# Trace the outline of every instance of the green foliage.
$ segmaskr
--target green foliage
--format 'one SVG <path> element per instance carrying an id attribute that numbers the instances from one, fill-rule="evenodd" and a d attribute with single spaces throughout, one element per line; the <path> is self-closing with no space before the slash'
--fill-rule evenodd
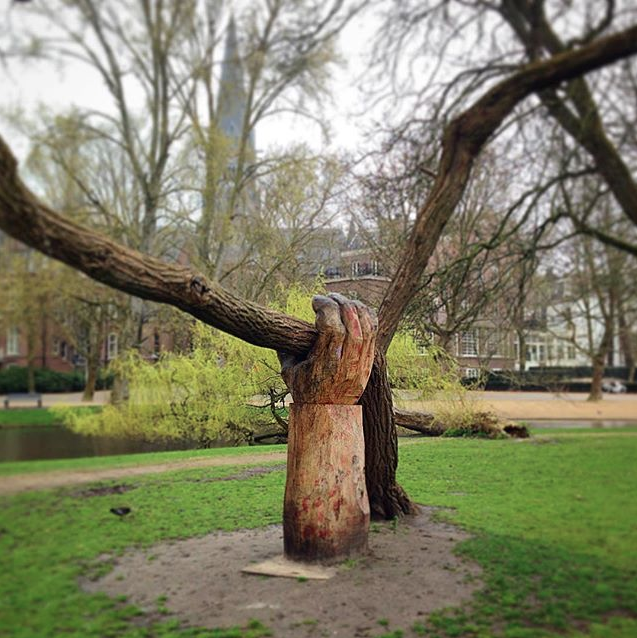
<path id="1" fill-rule="evenodd" d="M 422 347 L 410 332 L 401 331 L 394 336 L 387 353 L 388 370 L 391 387 L 398 389 L 417 390 L 423 399 L 427 399 L 442 393 L 448 393 L 456 395 L 464 394 L 464 389 L 460 381 L 457 362 L 442 348 L 432 343 Z"/>
<path id="2" fill-rule="evenodd" d="M 427 408 L 446 431 L 444 436 L 453 437 L 472 437 L 495 438 L 505 437 L 496 417 L 484 411 L 480 405 L 467 391 L 461 380 L 457 362 L 446 350 L 432 343 L 420 347 L 411 333 L 402 331 L 396 334 L 390 345 L 387 357 L 390 382 L 393 389 L 410 391 L 411 398 L 427 401 Z M 413 396 L 415 390 L 417 397 Z"/>
<path id="3" fill-rule="evenodd" d="M 41 392 L 72 392 L 81 391 L 84 386 L 83 376 L 81 372 L 64 373 L 45 369 L 36 369 L 35 373 L 36 391 Z M 20 367 L 14 366 L 0 371 L 0 394 L 28 392 L 28 372 L 26 367 Z"/>
<path id="4" fill-rule="evenodd" d="M 281 399 L 285 394 L 285 387 L 279 373 L 280 366 L 275 352 L 257 347 L 200 323 L 195 323 L 192 334 L 192 350 L 188 354 L 166 353 L 155 363 L 148 362 L 133 351 L 121 356 L 111 364 L 110 372 L 126 380 L 129 396 L 127 401 L 105 407 L 100 415 L 82 415 L 65 408 L 58 409 L 68 427 L 74 431 L 85 434 L 153 439 L 189 439 L 202 448 L 221 438 L 233 442 L 249 441 L 255 432 L 281 429 L 271 413 L 268 398 L 271 392 Z M 311 297 L 316 292 L 293 287 L 288 292 L 280 308 L 289 314 L 308 319 L 312 319 Z M 276 407 L 281 418 L 286 412 L 280 400 Z"/>
<path id="5" fill-rule="evenodd" d="M 76 392 L 82 391 L 84 387 L 84 375 L 82 371 L 66 372 L 60 372 L 44 368 L 37 368 L 35 372 L 35 388 L 38 393 L 53 393 Z M 28 392 L 28 371 L 26 367 L 13 366 L 0 371 L 0 394 Z M 97 388 L 102 389 L 109 388 L 113 380 L 109 375 L 101 374 L 98 379 Z"/>

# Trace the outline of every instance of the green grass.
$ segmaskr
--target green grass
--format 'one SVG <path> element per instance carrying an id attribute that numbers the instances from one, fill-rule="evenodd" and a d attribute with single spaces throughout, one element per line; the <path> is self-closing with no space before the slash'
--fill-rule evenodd
<path id="1" fill-rule="evenodd" d="M 602 433 L 541 438 L 538 442 L 435 440 L 402 449 L 400 479 L 414 500 L 443 508 L 440 515 L 469 529 L 475 537 L 461 545 L 460 553 L 482 564 L 486 586 L 476 597 L 472 605 L 464 609 L 443 611 L 430 617 L 425 635 L 475 637 L 496 635 L 511 638 L 537 638 L 562 634 L 574 625 L 593 623 L 601 625 L 592 636 L 637 636 L 637 551 L 636 539 L 637 438 L 606 430 Z M 615 620 L 615 628 L 604 628 L 604 620 L 616 615 L 631 617 Z"/>
<path id="2" fill-rule="evenodd" d="M 19 408 L 0 409 L 0 427 L 39 426 L 56 426 L 61 425 L 60 417 L 48 408 Z M 79 411 L 94 412 L 101 411 L 101 406 L 80 406 L 82 407 L 73 408 Z"/>
<path id="3" fill-rule="evenodd" d="M 89 457 L 66 459 L 5 462 L 0 464 L 0 476 L 38 472 L 91 469 L 104 469 L 175 462 L 186 459 L 231 456 L 240 456 L 255 454 L 266 454 L 285 451 L 286 445 L 269 445 L 265 446 L 254 446 L 188 450 L 165 452 L 130 454 L 96 457 Z"/>
<path id="4" fill-rule="evenodd" d="M 430 439 L 401 446 L 400 480 L 416 501 L 441 507 L 440 515 L 472 531 L 473 537 L 459 546 L 460 553 L 482 565 L 484 587 L 465 608 L 442 610 L 427 619 L 405 617 L 403 626 L 384 633 L 380 624 L 374 635 L 414 637 L 511 638 L 634 638 L 637 634 L 637 547 L 636 539 L 637 437 L 606 430 L 592 434 L 543 437 L 536 442 Z M 255 623 L 234 629 L 206 630 L 181 626 L 173 619 L 152 622 L 125 601 L 80 592 L 76 580 L 82 575 L 98 576 L 111 568 L 101 557 L 119 554 L 132 545 L 146 547 L 160 541 L 202 535 L 214 530 L 253 527 L 279 522 L 285 473 L 278 471 L 239 481 L 195 482 L 198 478 L 236 474 L 236 466 L 172 472 L 131 479 L 127 494 L 81 498 L 76 489 L 26 493 L 0 500 L 0 635 L 18 638 L 88 637 L 165 638 L 256 638 L 267 634 L 267 629 Z M 107 510 L 123 501 L 134 510 L 130 517 L 120 521 Z M 255 452 L 255 448 L 204 451 L 200 454 L 240 454 Z M 156 460 L 193 452 L 154 455 Z M 320 618 L 315 631 L 321 636 Z"/>
<path id="5" fill-rule="evenodd" d="M 49 492 L 26 493 L 0 501 L 0 635 L 18 638 L 42 638 L 64 636 L 81 638 L 119 636 L 130 638 L 155 637 L 257 638 L 268 634 L 256 623 L 242 628 L 216 632 L 209 630 L 183 629 L 173 620 L 139 626 L 139 609 L 102 595 L 88 595 L 79 590 L 77 580 L 81 575 L 95 577 L 110 569 L 110 563 L 99 558 L 107 554 L 117 555 L 132 545 L 146 547 L 163 540 L 205 535 L 212 530 L 229 530 L 241 527 L 251 528 L 279 522 L 284 484 L 284 471 L 278 471 L 233 483 L 230 490 L 228 482 L 196 482 L 197 478 L 226 476 L 238 470 L 234 467 L 173 472 L 159 476 L 135 477 L 132 489 L 124 495 L 119 494 L 83 498 L 72 489 Z M 121 505 L 123 500 L 133 511 L 126 519 L 120 520 L 109 512 L 110 507 Z"/>

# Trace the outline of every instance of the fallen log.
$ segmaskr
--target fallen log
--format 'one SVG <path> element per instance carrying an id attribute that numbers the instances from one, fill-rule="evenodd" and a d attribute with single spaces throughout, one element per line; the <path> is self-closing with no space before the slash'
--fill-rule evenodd
<path id="1" fill-rule="evenodd" d="M 426 436 L 441 436 L 446 429 L 442 423 L 435 420 L 434 414 L 428 413 L 407 411 L 395 408 L 394 415 L 395 425 L 409 430 L 417 432 Z"/>
<path id="2" fill-rule="evenodd" d="M 530 436 L 527 427 L 523 425 L 501 421 L 493 412 L 478 412 L 474 414 L 474 421 L 468 425 L 454 428 L 436 419 L 434 415 L 430 413 L 407 411 L 395 408 L 394 413 L 395 425 L 421 434 L 425 436 L 434 437 L 447 435 L 452 436 L 451 431 L 455 432 L 454 436 L 484 436 L 490 438 L 501 438 L 505 437 L 520 438 L 526 438 Z"/>

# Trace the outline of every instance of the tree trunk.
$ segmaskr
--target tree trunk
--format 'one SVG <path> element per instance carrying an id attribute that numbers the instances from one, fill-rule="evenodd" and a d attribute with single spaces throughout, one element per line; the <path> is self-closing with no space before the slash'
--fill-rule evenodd
<path id="1" fill-rule="evenodd" d="M 35 331 L 35 326 L 29 325 L 27 329 L 27 385 L 27 389 L 29 393 L 35 393 L 36 389 L 35 380 L 35 344 L 36 340 Z"/>
<path id="2" fill-rule="evenodd" d="M 392 394 L 387 375 L 387 367 L 384 355 L 377 351 L 370 378 L 360 402 L 363 407 L 363 422 L 365 438 L 365 459 L 366 481 L 372 519 L 390 519 L 407 514 L 415 513 L 416 509 L 401 486 L 396 483 L 396 470 L 398 462 L 397 436 L 394 421 Z"/>
<path id="3" fill-rule="evenodd" d="M 27 374 L 27 389 L 29 393 L 35 393 L 36 389 L 35 380 L 35 368 L 33 358 L 29 357 L 28 361 Z"/>
<path id="4" fill-rule="evenodd" d="M 599 346 L 592 359 L 592 376 L 591 389 L 587 401 L 600 401 L 603 397 L 603 393 L 602 386 L 604 373 L 608 354 L 611 349 L 613 333 L 612 326 L 613 322 L 612 318 L 609 320 L 607 319 L 602 339 Z"/>
<path id="5" fill-rule="evenodd" d="M 87 366 L 86 370 L 87 374 L 86 378 L 85 387 L 83 393 L 82 401 L 88 402 L 93 400 L 95 391 L 99 366 L 99 350 L 97 358 L 91 353 L 87 359 Z"/>
<path id="6" fill-rule="evenodd" d="M 592 379 L 590 393 L 587 401 L 600 401 L 603 397 L 602 385 L 605 366 L 605 355 L 597 353 L 593 358 L 592 365 Z"/>
<path id="7" fill-rule="evenodd" d="M 437 437 L 442 435 L 446 429 L 442 423 L 436 420 L 433 414 L 428 413 L 404 411 L 396 408 L 394 410 L 394 420 L 396 426 L 411 430 L 419 433 L 425 436 Z"/>
<path id="8" fill-rule="evenodd" d="M 629 382 L 633 382 L 635 377 L 635 359 L 631 337 L 630 327 L 627 322 L 623 304 L 619 304 L 618 309 L 618 329 L 620 345 L 624 356 L 624 360 L 628 371 L 627 379 Z"/>
<path id="9" fill-rule="evenodd" d="M 517 330 L 518 344 L 518 364 L 519 372 L 525 372 L 526 368 L 526 339 L 525 330 L 521 329 Z"/>

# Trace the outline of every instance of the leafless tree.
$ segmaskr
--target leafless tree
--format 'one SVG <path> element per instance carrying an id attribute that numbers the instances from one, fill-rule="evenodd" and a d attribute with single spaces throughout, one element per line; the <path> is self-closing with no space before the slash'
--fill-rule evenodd
<path id="1" fill-rule="evenodd" d="M 418 212 L 399 265 L 380 308 L 376 358 L 367 388 L 361 400 L 364 414 L 366 473 L 371 508 L 374 515 L 389 518 L 412 510 L 411 501 L 395 481 L 397 450 L 390 390 L 386 376 L 385 353 L 444 228 L 460 201 L 478 155 L 489 139 L 515 107 L 528 96 L 637 53 L 637 26 L 624 31 L 523 67 L 492 87 L 448 124 L 443 136 L 442 153 L 435 173 L 436 178 L 425 202 Z M 109 238 L 72 223 L 37 200 L 18 177 L 16 161 L 3 139 L 0 144 L 0 228 L 20 240 L 72 266 L 109 285 L 150 300 L 171 304 L 210 324 L 257 345 L 299 355 L 305 354 L 314 343 L 316 332 L 309 324 L 280 314 L 239 298 L 187 267 L 168 263 L 121 246 Z"/>

